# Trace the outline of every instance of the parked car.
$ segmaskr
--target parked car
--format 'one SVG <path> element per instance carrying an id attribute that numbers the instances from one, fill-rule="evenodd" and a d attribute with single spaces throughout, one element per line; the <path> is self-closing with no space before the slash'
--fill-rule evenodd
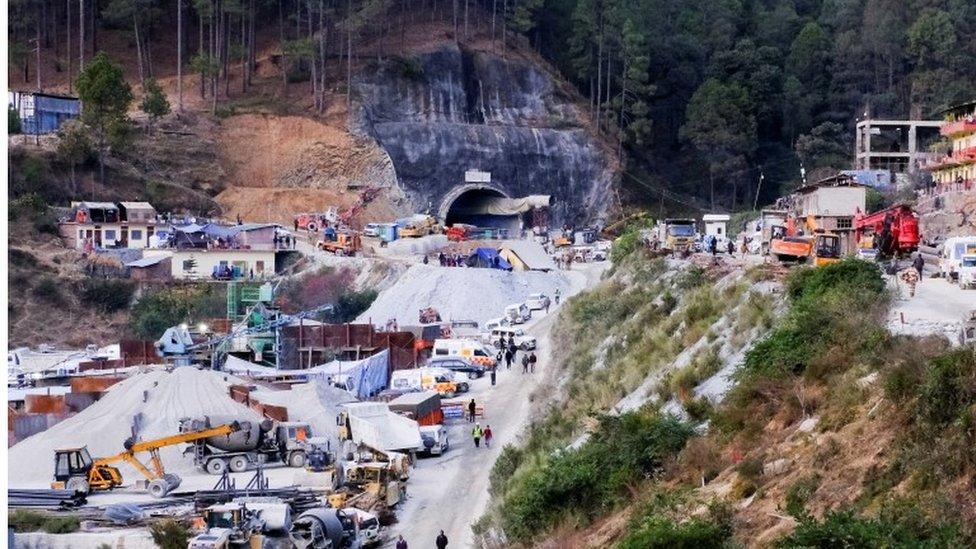
<path id="1" fill-rule="evenodd" d="M 968 289 L 976 288 L 976 254 L 967 254 L 962 256 L 961 262 L 957 270 L 958 282 L 961 288 Z"/>
<path id="2" fill-rule="evenodd" d="M 367 223 L 363 230 L 363 235 L 369 237 L 378 237 L 380 233 L 380 223 Z"/>
<path id="3" fill-rule="evenodd" d="M 429 359 L 427 366 L 432 367 L 448 369 L 454 372 L 463 373 L 467 375 L 469 379 L 475 379 L 484 376 L 485 372 L 485 367 L 458 356 L 450 356 L 446 357 L 440 356 L 434 356 Z"/>
<path id="4" fill-rule="evenodd" d="M 447 429 L 441 424 L 436 425 L 424 426 L 420 426 L 420 432 L 423 443 L 422 452 L 432 456 L 440 455 L 449 449 L 449 441 Z"/>
<path id="5" fill-rule="evenodd" d="M 505 318 L 509 320 L 510 323 L 515 324 L 521 324 L 527 322 L 531 317 L 531 312 L 528 306 L 524 303 L 520 303 L 518 304 L 511 304 L 505 308 Z"/>
<path id="6" fill-rule="evenodd" d="M 535 350 L 537 345 L 536 338 L 525 333 L 521 328 L 505 327 L 496 327 L 488 333 L 488 343 L 492 345 L 496 348 L 501 348 L 503 339 L 507 343 L 513 336 L 516 347 L 524 351 Z"/>
<path id="7" fill-rule="evenodd" d="M 542 293 L 534 293 L 529 295 L 524 304 L 531 310 L 542 310 L 548 308 L 550 304 L 550 298 L 546 295 Z"/>

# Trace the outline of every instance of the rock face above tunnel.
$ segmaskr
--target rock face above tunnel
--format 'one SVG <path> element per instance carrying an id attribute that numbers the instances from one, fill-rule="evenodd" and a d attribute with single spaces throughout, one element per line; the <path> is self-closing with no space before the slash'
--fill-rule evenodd
<path id="1" fill-rule="evenodd" d="M 355 84 L 362 101 L 362 129 L 374 136 L 390 155 L 400 184 L 416 209 L 426 208 L 429 201 L 436 210 L 450 190 L 463 184 L 465 170 L 477 169 L 491 172 L 492 185 L 513 197 L 534 194 L 553 194 L 553 225 L 603 220 L 609 203 L 610 189 L 616 175 L 612 154 L 580 123 L 578 109 L 552 78 L 529 61 L 505 59 L 487 52 L 462 50 L 450 43 L 428 53 L 378 63 L 364 71 Z"/>

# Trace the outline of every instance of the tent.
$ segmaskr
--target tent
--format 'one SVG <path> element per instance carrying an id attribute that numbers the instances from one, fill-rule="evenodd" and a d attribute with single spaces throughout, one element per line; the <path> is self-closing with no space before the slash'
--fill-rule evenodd
<path id="1" fill-rule="evenodd" d="M 493 248 L 479 247 L 469 257 L 467 261 L 468 266 L 472 267 L 491 268 L 500 269 L 510 271 L 512 270 L 512 265 L 502 257 L 499 254 L 498 250 Z"/>
<path id="2" fill-rule="evenodd" d="M 554 271 L 557 267 L 552 259 L 542 246 L 542 245 L 534 241 L 522 241 L 513 240 L 503 242 L 498 253 L 518 270 L 549 271 Z"/>
<path id="3" fill-rule="evenodd" d="M 307 375 L 325 379 L 331 379 L 332 383 L 341 385 L 361 399 L 368 398 L 375 395 L 387 387 L 389 378 L 389 350 L 385 350 L 368 358 L 356 361 L 341 361 L 337 360 L 310 368 L 303 371 Z"/>

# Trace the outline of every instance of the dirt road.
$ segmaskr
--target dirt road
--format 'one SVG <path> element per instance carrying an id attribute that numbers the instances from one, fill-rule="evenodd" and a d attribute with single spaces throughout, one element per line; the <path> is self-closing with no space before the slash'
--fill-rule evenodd
<path id="1" fill-rule="evenodd" d="M 457 420 L 449 425 L 451 449 L 441 457 L 420 459 L 411 474 L 408 484 L 408 497 L 398 512 L 398 524 L 392 528 L 390 547 L 398 534 L 402 534 L 411 547 L 431 547 L 440 530 L 444 530 L 452 547 L 469 547 L 473 545 L 472 524 L 485 512 L 489 499 L 488 488 L 490 471 L 503 446 L 515 442 L 524 430 L 530 414 L 531 403 L 529 397 L 549 366 L 549 335 L 557 308 L 552 308 L 547 316 L 543 311 L 535 311 L 526 331 L 537 338 L 539 350 L 535 352 L 539 360 L 534 374 L 523 374 L 520 366 L 513 365 L 511 370 L 499 369 L 496 387 L 491 387 L 488 377 L 474 381 L 470 395 L 485 406 L 486 415 L 480 422 L 483 428 L 490 423 L 494 436 L 492 447 L 475 448 L 471 436 L 472 423 Z M 571 274 L 574 294 L 595 283 L 606 266 L 598 264 L 575 266 Z"/>
<path id="2" fill-rule="evenodd" d="M 958 335 L 964 321 L 969 318 L 970 311 L 976 310 L 976 290 L 961 289 L 958 284 L 951 284 L 943 278 L 924 278 L 916 286 L 915 297 L 910 297 L 907 285 L 902 281 L 890 276 L 888 282 L 894 298 L 888 319 L 888 328 L 894 333 L 914 335 L 945 334 L 953 343 L 958 343 Z"/>

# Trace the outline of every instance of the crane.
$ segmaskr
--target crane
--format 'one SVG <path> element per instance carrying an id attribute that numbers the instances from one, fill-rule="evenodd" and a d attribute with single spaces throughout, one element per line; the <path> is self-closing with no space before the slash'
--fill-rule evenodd
<path id="1" fill-rule="evenodd" d="M 87 446 L 55 450 L 55 480 L 51 486 L 55 489 L 66 489 L 87 494 L 94 490 L 108 490 L 121 485 L 123 481 L 120 470 L 112 464 L 120 462 L 127 462 L 147 478 L 146 490 L 154 497 L 161 498 L 180 485 L 181 479 L 177 475 L 166 473 L 158 451 L 162 448 L 217 436 L 228 435 L 239 430 L 239 425 L 235 422 L 215 427 L 173 435 L 147 441 L 137 441 L 127 440 L 124 444 L 125 450 L 112 456 L 92 459 Z M 149 466 L 143 463 L 136 455 L 144 452 L 150 455 Z"/>

